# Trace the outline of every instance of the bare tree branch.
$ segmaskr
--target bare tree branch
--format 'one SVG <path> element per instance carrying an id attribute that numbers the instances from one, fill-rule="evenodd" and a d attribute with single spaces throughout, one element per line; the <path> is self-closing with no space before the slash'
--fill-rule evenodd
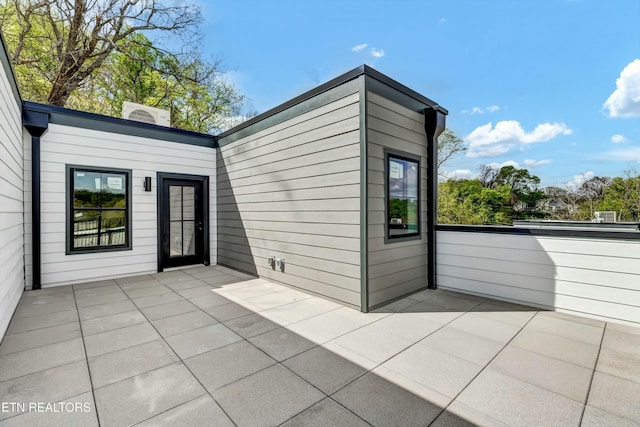
<path id="1" fill-rule="evenodd" d="M 194 6 L 174 5 L 170 0 L 60 0 L 10 0 L 12 7 L 16 10 L 20 33 L 16 35 L 17 43 L 11 59 L 14 64 L 23 65 L 37 62 L 40 58 L 23 58 L 24 46 L 34 39 L 33 26 L 37 21 L 39 25 L 46 24 L 46 31 L 51 33 L 53 46 L 52 52 L 58 64 L 57 69 L 52 74 L 48 72 L 43 76 L 52 83 L 47 99 L 49 104 L 64 106 L 72 93 L 100 68 L 108 56 L 116 50 L 126 51 L 126 46 L 131 35 L 140 32 L 171 33 L 173 39 L 197 33 L 197 27 L 201 20 L 200 10 Z"/>

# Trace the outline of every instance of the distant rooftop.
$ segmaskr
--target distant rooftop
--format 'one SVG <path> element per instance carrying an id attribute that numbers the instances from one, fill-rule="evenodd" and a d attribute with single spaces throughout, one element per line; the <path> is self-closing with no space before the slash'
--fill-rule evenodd
<path id="1" fill-rule="evenodd" d="M 560 230 L 564 229 L 567 230 L 591 230 L 614 231 L 626 232 L 633 231 L 640 231 L 640 223 L 636 222 L 596 223 L 598 222 L 584 221 L 573 221 L 551 220 L 513 220 L 513 226 L 519 228 L 544 228 Z"/>

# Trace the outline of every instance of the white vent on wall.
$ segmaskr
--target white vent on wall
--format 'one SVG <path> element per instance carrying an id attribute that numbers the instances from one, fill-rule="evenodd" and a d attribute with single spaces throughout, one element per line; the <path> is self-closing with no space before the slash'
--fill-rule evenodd
<path id="1" fill-rule="evenodd" d="M 594 214 L 595 218 L 594 218 L 593 222 L 600 223 L 616 223 L 616 212 L 614 211 L 596 211 Z"/>
<path id="2" fill-rule="evenodd" d="M 137 121 L 165 126 L 170 126 L 170 113 L 169 111 L 130 102 L 123 102 L 122 116 L 123 118 Z"/>

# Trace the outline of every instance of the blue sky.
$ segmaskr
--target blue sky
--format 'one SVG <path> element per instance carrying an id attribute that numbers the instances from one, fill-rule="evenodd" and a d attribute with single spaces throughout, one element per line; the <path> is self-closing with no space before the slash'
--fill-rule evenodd
<path id="1" fill-rule="evenodd" d="M 543 186 L 576 183 L 595 175 L 621 176 L 633 161 L 640 161 L 640 0 L 580 0 L 338 1 L 280 0 L 276 1 L 200 0 L 205 18 L 203 47 L 209 55 L 222 57 L 228 76 L 249 99 L 248 107 L 261 113 L 361 64 L 369 65 L 443 105 L 450 112 L 446 125 L 471 146 L 468 154 L 452 159 L 446 169 L 460 178 L 475 175 L 480 164 L 516 164 L 541 177 Z"/>

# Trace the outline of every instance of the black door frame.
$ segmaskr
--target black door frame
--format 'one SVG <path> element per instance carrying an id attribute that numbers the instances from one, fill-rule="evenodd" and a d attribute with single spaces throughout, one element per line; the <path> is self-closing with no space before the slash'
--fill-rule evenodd
<path id="1" fill-rule="evenodd" d="M 156 188 L 157 194 L 157 254 L 158 272 L 164 271 L 163 263 L 164 259 L 163 255 L 162 238 L 163 229 L 162 228 L 163 221 L 161 216 L 164 202 L 162 190 L 165 180 L 185 180 L 200 183 L 202 187 L 202 211 L 203 233 L 203 265 L 210 265 L 210 246 L 209 213 L 209 176 L 183 174 L 159 172 L 157 172 L 157 184 Z"/>

